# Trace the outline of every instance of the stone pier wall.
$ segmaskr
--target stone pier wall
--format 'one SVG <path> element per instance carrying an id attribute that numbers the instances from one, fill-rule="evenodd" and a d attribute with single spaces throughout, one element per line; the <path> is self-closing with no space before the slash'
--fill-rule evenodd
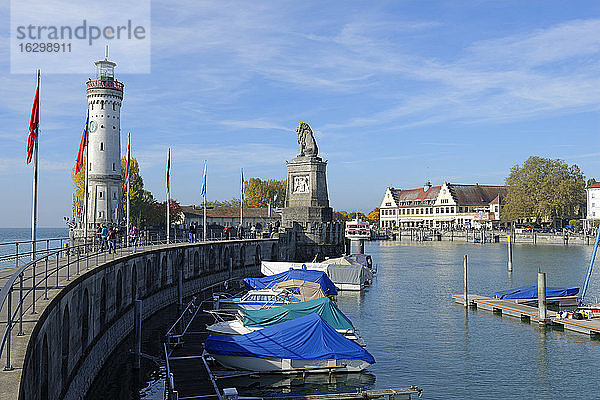
<path id="1" fill-rule="evenodd" d="M 217 242 L 197 244 L 184 244 L 142 252 L 108 262 L 79 276 L 60 292 L 44 310 L 32 333 L 28 346 L 21 378 L 19 394 L 19 399 L 81 399 L 113 350 L 133 329 L 134 309 L 134 299 L 143 300 L 143 319 L 147 318 L 161 309 L 177 302 L 177 275 L 179 270 L 183 270 L 185 298 L 201 292 L 206 287 L 223 282 L 228 279 L 259 274 L 261 260 L 287 259 L 286 248 L 275 239 Z M 228 259 L 233 258 L 233 268 L 229 270 Z"/>

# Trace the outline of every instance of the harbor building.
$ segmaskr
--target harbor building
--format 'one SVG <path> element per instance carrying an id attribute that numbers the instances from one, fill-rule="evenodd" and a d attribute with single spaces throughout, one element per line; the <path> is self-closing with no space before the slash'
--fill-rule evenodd
<path id="1" fill-rule="evenodd" d="M 590 229 L 595 221 L 600 221 L 600 182 L 592 184 L 586 187 L 586 198 L 587 202 L 586 213 L 586 217 L 584 221 L 584 229 Z"/>
<path id="2" fill-rule="evenodd" d="M 243 221 L 245 227 L 255 226 L 265 228 L 270 225 L 275 226 L 277 222 L 281 223 L 281 209 L 274 209 L 270 207 L 260 207 L 254 208 L 248 207 L 244 207 L 243 212 Z M 239 207 L 223 207 L 221 208 L 207 208 L 206 213 L 207 225 L 232 226 L 237 227 L 240 222 L 240 211 Z M 200 206 L 181 206 L 184 223 L 188 227 L 192 222 L 197 224 L 202 227 L 203 221 L 203 208 Z"/>
<path id="3" fill-rule="evenodd" d="M 93 228 L 97 224 L 118 225 L 122 220 L 122 212 L 119 206 L 123 198 L 123 188 L 121 174 L 120 134 L 120 110 L 123 98 L 123 83 L 116 80 L 114 74 L 115 63 L 106 59 L 95 62 L 96 68 L 96 79 L 86 81 L 89 119 L 88 166 L 89 179 L 87 212 L 88 216 L 88 228 Z"/>
<path id="4" fill-rule="evenodd" d="M 489 226 L 499 222 L 504 199 L 506 195 L 506 186 L 452 184 L 444 181 L 441 186 L 433 186 L 428 181 L 422 188 L 404 189 L 387 187 L 380 209 L 380 223 L 383 228 L 406 228 L 417 227 L 440 228 L 478 228 L 482 226 Z"/>

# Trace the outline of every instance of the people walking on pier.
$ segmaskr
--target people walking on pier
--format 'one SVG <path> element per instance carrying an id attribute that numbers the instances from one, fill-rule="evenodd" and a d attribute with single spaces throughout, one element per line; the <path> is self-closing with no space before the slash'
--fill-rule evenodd
<path id="1" fill-rule="evenodd" d="M 138 228 L 134 225 L 130 231 L 129 234 L 130 242 L 132 246 L 132 250 L 134 254 L 136 251 L 136 247 L 139 234 L 139 232 Z"/>
<path id="2" fill-rule="evenodd" d="M 100 234 L 101 243 L 101 247 L 100 250 L 102 251 L 106 248 L 108 248 L 107 238 L 108 236 L 108 229 L 106 225 L 104 224 L 102 227 Z"/>
<path id="3" fill-rule="evenodd" d="M 225 239 L 228 240 L 230 239 L 230 230 L 228 225 L 227 224 L 224 228 L 224 231 Z"/>
<path id="4" fill-rule="evenodd" d="M 250 230 L 251 234 L 251 238 L 256 238 L 256 226 L 254 225 L 252 225 Z"/>
<path id="5" fill-rule="evenodd" d="M 115 226 L 108 231 L 107 241 L 108 239 L 108 252 L 110 255 L 111 251 L 115 254 L 116 254 L 116 242 L 117 238 L 118 230 Z"/>
<path id="6" fill-rule="evenodd" d="M 194 222 L 190 224 L 190 241 L 194 243 L 197 242 L 197 224 Z"/>

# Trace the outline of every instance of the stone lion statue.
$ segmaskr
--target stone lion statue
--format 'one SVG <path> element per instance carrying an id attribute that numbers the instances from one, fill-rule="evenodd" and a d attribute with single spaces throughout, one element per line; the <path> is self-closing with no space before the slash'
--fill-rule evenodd
<path id="1" fill-rule="evenodd" d="M 296 132 L 298 136 L 298 143 L 300 146 L 300 152 L 299 156 L 309 156 L 316 157 L 318 153 L 318 148 L 312 131 L 309 125 L 305 122 L 301 122 L 296 129 Z"/>

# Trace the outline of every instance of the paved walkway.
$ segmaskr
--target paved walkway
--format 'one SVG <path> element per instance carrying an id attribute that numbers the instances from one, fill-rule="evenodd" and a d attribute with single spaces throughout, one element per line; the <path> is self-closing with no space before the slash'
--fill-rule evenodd
<path id="1" fill-rule="evenodd" d="M 10 365 L 12 369 L 6 371 L 7 361 L 7 349 L 5 345 L 0 361 L 0 399 L 17 399 L 22 368 L 25 355 L 31 334 L 42 313 L 55 296 L 75 278 L 81 274 L 98 267 L 109 261 L 123 258 L 132 254 L 131 248 L 117 249 L 117 254 L 109 254 L 105 252 L 95 254 L 87 259 L 81 257 L 79 261 L 79 275 L 77 272 L 77 255 L 66 256 L 66 250 L 59 259 L 53 258 L 48 260 L 48 278 L 47 299 L 45 295 L 46 288 L 42 282 L 36 290 L 36 300 L 35 315 L 33 311 L 33 296 L 29 296 L 25 299 L 24 304 L 21 330 L 18 315 L 12 329 L 11 340 Z M 0 344 L 7 326 L 8 301 L 5 303 L 0 311 Z M 18 268 L 17 266 L 0 270 L 0 289 L 4 286 Z M 186 245 L 190 243 L 181 243 L 179 244 L 138 246 L 137 253 L 168 247 L 176 247 Z M 23 279 L 23 296 L 32 286 L 33 269 L 28 269 Z M 45 278 L 46 271 L 46 264 L 43 260 L 36 266 L 36 284 Z M 19 279 L 14 286 L 12 297 L 12 312 L 14 312 L 19 302 Z M 71 264 L 68 272 L 64 267 L 69 260 Z M 59 269 L 57 285 L 56 273 L 57 262 Z"/>

